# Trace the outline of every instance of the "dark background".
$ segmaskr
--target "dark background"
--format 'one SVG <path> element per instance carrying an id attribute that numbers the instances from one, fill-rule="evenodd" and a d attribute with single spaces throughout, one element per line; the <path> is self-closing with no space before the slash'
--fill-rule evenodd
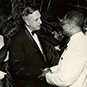
<path id="1" fill-rule="evenodd" d="M 52 15 L 53 14 L 61 17 L 64 16 L 67 11 L 72 10 L 78 10 L 82 11 L 86 16 L 87 14 L 87 0 L 31 0 L 34 4 L 36 4 L 39 9 L 44 12 L 45 11 L 51 11 L 49 15 Z M 3 12 L 7 15 L 9 15 L 11 10 L 11 5 L 12 1 L 11 3 L 12 0 L 0 0 L 0 13 Z M 20 1 L 21 4 L 21 1 L 24 1 L 22 0 L 18 0 Z M 25 0 L 25 1 L 29 1 L 30 0 Z M 19 1 L 17 0 L 15 0 L 13 1 Z"/>
<path id="2" fill-rule="evenodd" d="M 55 29 L 61 25 L 58 24 L 59 20 L 60 17 L 60 19 L 63 18 L 66 13 L 71 10 L 77 10 L 81 11 L 84 15 L 85 18 L 87 15 L 87 0 L 0 0 L 0 26 L 2 23 L 3 22 L 8 19 L 9 15 L 11 15 L 13 10 L 13 16 L 14 15 L 19 12 L 20 12 L 20 8 L 19 10 L 18 7 L 23 7 L 26 3 L 30 5 L 30 3 L 34 5 L 41 11 L 43 24 L 45 28 L 50 30 Z M 0 27 L 0 30 L 2 30 L 4 29 Z"/>

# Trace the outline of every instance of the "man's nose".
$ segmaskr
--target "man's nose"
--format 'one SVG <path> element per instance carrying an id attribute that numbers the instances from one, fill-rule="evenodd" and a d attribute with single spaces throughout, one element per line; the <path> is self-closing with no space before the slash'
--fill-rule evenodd
<path id="1" fill-rule="evenodd" d="M 42 24 L 41 18 L 39 21 L 40 24 Z"/>

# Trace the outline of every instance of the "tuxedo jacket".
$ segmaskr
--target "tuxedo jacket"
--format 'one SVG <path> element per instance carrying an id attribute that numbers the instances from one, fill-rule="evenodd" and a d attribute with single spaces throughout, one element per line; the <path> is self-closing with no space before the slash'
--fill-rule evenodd
<path id="1" fill-rule="evenodd" d="M 40 50 L 37 45 L 36 43 L 28 31 L 25 27 L 26 26 L 22 26 L 18 27 L 20 28 L 18 32 L 14 35 L 11 41 L 9 49 L 9 72 L 11 73 L 13 80 L 17 87 L 27 87 L 29 85 L 30 85 L 29 87 L 32 87 L 33 84 L 33 87 L 45 87 L 50 86 L 47 83 L 42 81 L 38 79 L 38 77 L 42 72 L 41 68 L 42 69 L 43 69 L 47 67 L 48 67 L 48 59 L 44 60 L 43 54 L 41 54 Z M 43 52 L 46 53 L 46 47 L 44 42 L 44 38 L 39 35 L 39 33 L 37 34 L 39 38 L 41 43 L 42 43 Z M 45 58 L 47 58 L 46 56 Z"/>

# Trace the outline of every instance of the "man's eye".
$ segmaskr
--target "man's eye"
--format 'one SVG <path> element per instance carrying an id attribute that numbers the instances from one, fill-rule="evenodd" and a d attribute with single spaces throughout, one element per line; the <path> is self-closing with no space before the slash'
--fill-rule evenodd
<path id="1" fill-rule="evenodd" d="M 38 19 L 34 20 L 37 21 L 38 21 Z"/>
<path id="2" fill-rule="evenodd" d="M 61 23 L 63 25 L 66 23 Z"/>

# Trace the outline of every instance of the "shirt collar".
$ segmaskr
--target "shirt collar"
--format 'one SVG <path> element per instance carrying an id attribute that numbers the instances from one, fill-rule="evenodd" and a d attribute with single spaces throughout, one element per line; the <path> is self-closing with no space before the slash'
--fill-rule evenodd
<path id="1" fill-rule="evenodd" d="M 81 36 L 83 34 L 82 31 L 79 32 L 71 36 L 70 39 L 71 39 Z"/>
<path id="2" fill-rule="evenodd" d="M 70 41 L 68 42 L 67 46 L 71 43 L 76 42 L 74 41 L 78 41 L 78 37 L 79 39 L 83 34 L 81 30 L 80 32 L 79 32 L 75 34 L 70 37 Z"/>
<path id="3" fill-rule="evenodd" d="M 27 29 L 30 33 L 32 36 L 32 30 L 26 25 L 25 25 Z"/>

